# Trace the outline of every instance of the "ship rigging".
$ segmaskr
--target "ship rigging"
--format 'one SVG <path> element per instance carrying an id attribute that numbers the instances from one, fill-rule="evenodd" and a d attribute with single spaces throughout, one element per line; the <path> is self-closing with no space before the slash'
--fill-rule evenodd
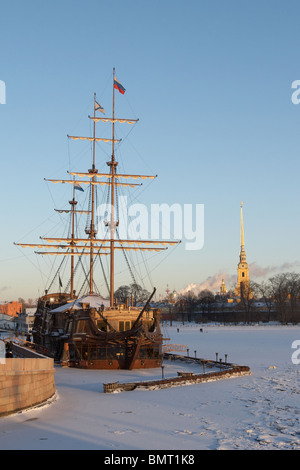
<path id="1" fill-rule="evenodd" d="M 70 209 L 56 209 L 59 213 L 67 212 L 71 219 L 69 236 L 60 238 L 41 237 L 41 243 L 16 243 L 22 247 L 38 248 L 37 254 L 57 256 L 61 255 L 70 257 L 70 280 L 68 284 L 69 292 L 52 293 L 47 290 L 38 303 L 33 332 L 34 342 L 39 345 L 52 357 L 73 367 L 102 368 L 121 368 L 154 367 L 160 365 L 162 356 L 162 338 L 159 319 L 159 312 L 151 309 L 150 303 L 155 293 L 155 287 L 144 307 L 137 307 L 128 301 L 121 306 L 114 297 L 115 287 L 115 252 L 122 251 L 128 264 L 127 253 L 135 251 L 162 251 L 167 249 L 169 245 L 177 245 L 180 241 L 120 238 L 118 230 L 119 223 L 118 204 L 117 200 L 119 187 L 135 188 L 141 185 L 131 180 L 153 180 L 157 175 L 126 174 L 118 172 L 118 164 L 115 153 L 115 147 L 121 140 L 116 138 L 115 124 L 135 124 L 139 120 L 115 117 L 115 91 L 125 94 L 125 89 L 116 78 L 113 69 L 113 96 L 112 117 L 100 117 L 97 112 L 105 113 L 94 95 L 93 116 L 88 116 L 92 123 L 93 132 L 91 137 L 68 135 L 69 140 L 86 140 L 92 142 L 92 166 L 88 171 L 69 171 L 69 179 L 45 179 L 51 183 L 69 184 L 73 186 L 73 196 L 70 202 Z M 110 218 L 105 221 L 106 231 L 105 237 L 97 238 L 96 205 L 97 188 L 104 186 L 108 191 L 107 195 L 110 199 Z M 95 293 L 94 273 L 95 261 L 103 256 L 109 256 L 109 281 L 105 278 L 109 293 L 109 300 Z M 83 255 L 89 257 L 89 270 L 84 272 L 84 276 L 88 283 L 88 288 L 83 297 L 78 297 L 74 288 L 74 277 Z M 111 144 L 111 158 L 107 163 L 109 172 L 98 172 L 96 165 L 96 142 L 102 141 Z M 87 210 L 80 210 L 76 208 L 75 190 L 84 186 L 89 186 L 89 206 Z M 78 236 L 75 225 L 77 214 L 87 214 L 88 222 L 85 228 L 85 236 Z M 111 138 L 103 137 L 96 137 L 96 124 L 111 123 Z M 79 259 L 75 267 L 75 258 Z M 103 264 L 100 260 L 104 277 Z"/>

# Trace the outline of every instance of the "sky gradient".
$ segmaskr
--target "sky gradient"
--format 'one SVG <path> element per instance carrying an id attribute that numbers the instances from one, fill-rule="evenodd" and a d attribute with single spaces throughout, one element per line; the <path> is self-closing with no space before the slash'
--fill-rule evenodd
<path id="1" fill-rule="evenodd" d="M 167 287 L 179 291 L 191 284 L 199 284 L 226 276 L 228 289 L 234 284 L 240 249 L 240 201 L 244 202 L 245 247 L 251 275 L 259 280 L 281 271 L 299 271 L 299 196 L 300 106 L 292 103 L 292 82 L 300 79 L 298 53 L 300 42 L 299 24 L 300 6 L 298 1 L 189 0 L 137 1 L 68 0 L 47 2 L 10 0 L 2 2 L 0 35 L 1 45 L 0 79 L 6 84 L 6 104 L 0 104 L 1 208 L 0 301 L 39 297 L 45 288 L 49 263 L 28 249 L 20 250 L 13 242 L 38 242 L 41 235 L 58 236 L 60 220 L 52 207 L 65 206 L 71 195 L 70 188 L 53 186 L 43 178 L 67 178 L 66 170 L 87 170 L 90 166 L 90 147 L 82 143 L 70 143 L 66 135 L 89 135 L 91 128 L 87 116 L 93 112 L 93 93 L 110 116 L 112 102 L 111 85 L 113 66 L 119 80 L 126 89 L 125 95 L 116 95 L 116 107 L 120 117 L 139 118 L 139 123 L 129 132 L 127 127 L 118 157 L 122 171 L 159 175 L 153 183 L 144 185 L 142 193 L 136 200 L 149 206 L 154 203 L 204 205 L 204 247 L 197 251 L 188 251 L 181 245 L 149 260 L 152 282 L 162 294 Z M 97 148 L 97 167 L 103 171 L 110 152 L 104 145 Z M 127 282 L 121 276 L 116 279 L 116 287 Z M 102 127 L 98 135 L 111 132 Z"/>

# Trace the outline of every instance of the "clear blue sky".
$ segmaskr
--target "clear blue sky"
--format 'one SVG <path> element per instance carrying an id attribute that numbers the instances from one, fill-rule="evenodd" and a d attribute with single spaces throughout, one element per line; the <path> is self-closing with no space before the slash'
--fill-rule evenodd
<path id="1" fill-rule="evenodd" d="M 299 271 L 299 193 L 300 107 L 291 103 L 292 81 L 300 79 L 298 52 L 300 44 L 299 22 L 300 6 L 299 1 L 181 0 L 117 0 L 110 2 L 99 0 L 55 0 L 51 2 L 10 0 L 1 3 L 0 52 L 0 79 L 6 83 L 6 104 L 0 104 L 1 208 L 0 301 L 36 297 L 42 293 L 49 262 L 37 257 L 30 249 L 20 250 L 12 244 L 16 241 L 36 242 L 54 226 L 58 236 L 57 216 L 52 209 L 70 199 L 70 188 L 60 188 L 45 182 L 44 178 L 65 178 L 68 168 L 85 170 L 91 166 L 89 148 L 82 143 L 68 143 L 67 134 L 84 134 L 91 132 L 87 115 L 92 113 L 93 92 L 109 115 L 111 107 L 111 86 L 112 68 L 126 89 L 126 95 L 117 95 L 117 108 L 123 117 L 138 117 L 140 121 L 125 140 L 121 155 L 124 170 L 158 174 L 159 178 L 144 190 L 138 202 L 153 203 L 205 204 L 205 241 L 202 251 L 186 251 L 183 244 L 150 264 L 152 282 L 162 293 L 166 287 L 179 290 L 191 283 L 200 283 L 218 273 L 235 276 L 240 246 L 240 200 L 244 201 L 245 240 L 248 264 L 263 269 L 267 276 L 274 273 L 276 267 L 285 271 Z M 104 169 L 107 155 L 102 147 L 97 165 Z"/>

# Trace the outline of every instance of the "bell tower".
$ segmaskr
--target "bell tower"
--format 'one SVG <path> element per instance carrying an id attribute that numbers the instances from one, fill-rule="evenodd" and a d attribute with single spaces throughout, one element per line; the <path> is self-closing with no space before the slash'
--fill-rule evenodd
<path id="1" fill-rule="evenodd" d="M 246 256 L 244 240 L 244 236 L 243 215 L 243 202 L 241 202 L 241 244 L 240 259 L 237 270 L 238 272 L 238 277 L 237 286 L 235 290 L 236 295 L 240 295 L 242 286 L 245 288 L 249 286 L 249 268 L 248 264 L 246 260 Z"/>
<path id="2" fill-rule="evenodd" d="M 227 293 L 227 291 L 224 279 L 222 279 L 222 282 L 220 288 L 220 294 L 223 295 Z"/>

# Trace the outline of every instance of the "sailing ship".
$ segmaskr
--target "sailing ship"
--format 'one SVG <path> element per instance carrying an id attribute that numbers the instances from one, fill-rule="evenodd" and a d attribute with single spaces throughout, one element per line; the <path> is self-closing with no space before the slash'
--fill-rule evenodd
<path id="1" fill-rule="evenodd" d="M 162 359 L 163 337 L 160 324 L 160 310 L 151 307 L 151 301 L 155 293 L 155 288 L 143 307 L 134 305 L 132 298 L 120 304 L 114 295 L 115 271 L 115 252 L 121 249 L 125 256 L 128 251 L 135 250 L 159 251 L 167 249 L 167 245 L 175 245 L 179 241 L 120 239 L 118 229 L 117 198 L 119 186 L 135 187 L 140 184 L 124 181 L 124 179 L 154 179 L 157 175 L 118 174 L 115 149 L 120 139 L 115 138 L 115 125 L 120 124 L 135 124 L 139 119 L 123 119 L 115 117 L 115 91 L 125 94 L 125 89 L 116 78 L 113 68 L 113 96 L 112 117 L 101 116 L 97 113 L 105 114 L 104 110 L 97 100 L 94 93 L 93 116 L 87 116 L 92 121 L 93 135 L 89 137 L 68 135 L 69 140 L 89 140 L 92 144 L 92 168 L 85 172 L 70 172 L 70 180 L 45 180 L 55 183 L 68 183 L 73 186 L 73 197 L 70 203 L 70 209 L 62 211 L 70 213 L 71 225 L 71 233 L 68 237 L 58 238 L 41 237 L 42 242 L 37 244 L 15 243 L 23 247 L 36 247 L 44 250 L 35 252 L 42 255 L 62 255 L 70 257 L 70 279 L 68 292 L 50 292 L 46 290 L 44 295 L 39 298 L 32 331 L 34 345 L 47 356 L 53 357 L 56 362 L 72 367 L 98 369 L 130 369 L 160 367 Z M 107 188 L 110 199 L 110 220 L 106 221 L 106 236 L 97 238 L 96 209 L 96 192 L 100 185 Z M 109 256 L 110 264 L 109 300 L 95 291 L 94 272 L 95 260 L 103 256 Z M 89 272 L 84 274 L 88 281 L 88 288 L 84 295 L 77 297 L 74 288 L 74 282 L 77 266 L 83 256 L 89 256 Z M 108 142 L 111 146 L 111 159 L 106 163 L 110 170 L 106 173 L 98 172 L 96 165 L 96 145 L 98 141 Z M 88 211 L 79 211 L 76 207 L 75 190 L 83 187 L 88 184 L 90 197 Z M 77 213 L 87 213 L 88 219 L 84 234 L 80 238 L 75 232 L 75 218 Z M 96 137 L 96 123 L 111 123 L 112 138 Z M 79 261 L 75 266 L 74 257 Z M 59 282 L 61 287 L 61 280 L 59 275 Z"/>

